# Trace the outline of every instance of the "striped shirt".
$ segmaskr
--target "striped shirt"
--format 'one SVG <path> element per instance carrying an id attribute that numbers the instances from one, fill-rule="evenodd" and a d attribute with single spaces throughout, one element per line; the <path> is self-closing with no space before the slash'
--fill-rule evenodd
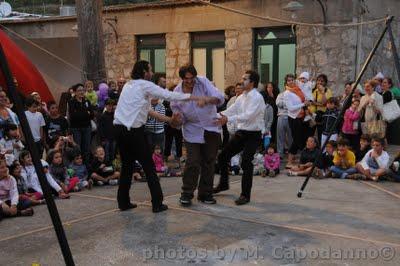
<path id="1" fill-rule="evenodd" d="M 164 131 L 164 122 L 161 122 L 152 117 L 148 116 L 148 118 L 145 127 L 146 131 L 149 132 L 157 134 L 165 132 Z M 156 112 L 160 114 L 165 115 L 165 108 L 162 104 L 158 103 L 156 105 L 152 105 L 151 108 Z"/>

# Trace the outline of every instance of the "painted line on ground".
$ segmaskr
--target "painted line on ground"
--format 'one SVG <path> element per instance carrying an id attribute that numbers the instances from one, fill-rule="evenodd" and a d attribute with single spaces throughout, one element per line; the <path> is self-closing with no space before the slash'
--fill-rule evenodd
<path id="1" fill-rule="evenodd" d="M 362 183 L 366 185 L 381 191 L 386 193 L 398 199 L 400 199 L 400 195 L 397 194 L 384 188 L 383 188 L 380 186 L 367 181 L 359 181 Z"/>

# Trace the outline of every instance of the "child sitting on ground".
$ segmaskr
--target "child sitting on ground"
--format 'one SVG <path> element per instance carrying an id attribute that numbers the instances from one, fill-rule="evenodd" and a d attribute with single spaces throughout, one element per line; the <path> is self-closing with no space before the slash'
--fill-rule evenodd
<path id="1" fill-rule="evenodd" d="M 337 145 L 336 141 L 332 140 L 330 140 L 325 147 L 325 152 L 322 153 L 321 158 L 317 161 L 316 166 L 314 170 L 313 175 L 315 178 L 325 178 L 327 173 L 329 172 L 329 169 L 333 164 L 334 153 L 337 147 Z"/>
<path id="2" fill-rule="evenodd" d="M 279 175 L 280 159 L 280 155 L 276 151 L 274 144 L 270 144 L 264 157 L 265 174 L 271 177 L 275 177 L 278 173 Z"/>
<path id="3" fill-rule="evenodd" d="M 232 157 L 230 163 L 230 170 L 233 176 L 234 175 L 239 175 L 241 170 L 240 165 L 241 158 L 240 153 Z"/>
<path id="4" fill-rule="evenodd" d="M 20 163 L 22 167 L 21 175 L 22 177 L 23 183 L 30 193 L 34 193 L 37 192 L 41 194 L 40 199 L 44 198 L 43 197 L 43 192 L 34 166 L 33 165 L 31 156 L 29 152 L 25 150 L 20 153 Z M 69 195 L 63 191 L 63 190 L 57 183 L 48 171 L 48 165 L 46 161 L 42 161 L 42 165 L 46 176 L 47 181 L 50 186 L 54 191 L 59 198 L 65 199 L 69 198 Z"/>
<path id="5" fill-rule="evenodd" d="M 256 154 L 255 152 L 254 158 L 252 162 L 254 167 L 253 170 L 253 175 L 260 175 L 265 176 L 264 159 L 264 155 L 258 152 Z"/>
<path id="6" fill-rule="evenodd" d="M 117 170 L 116 172 L 113 167 L 111 162 L 107 161 L 106 162 L 104 148 L 100 146 L 98 146 L 95 151 L 94 155 L 94 159 L 91 164 L 89 172 L 91 177 L 97 185 L 103 185 L 107 184 L 112 185 L 117 185 L 120 174 Z"/>
<path id="7" fill-rule="evenodd" d="M 355 167 L 355 157 L 354 153 L 350 150 L 349 149 L 349 143 L 347 139 L 340 139 L 338 142 L 338 148 L 337 150 L 334 154 L 333 163 L 334 165 L 330 167 L 330 169 L 332 177 L 337 177 L 343 179 L 344 179 L 349 175 L 356 173 L 357 171 Z"/>
<path id="8" fill-rule="evenodd" d="M 63 157 L 61 152 L 57 150 L 50 150 L 47 159 L 50 166 L 49 168 L 49 172 L 51 175 L 62 188 L 64 192 L 68 193 L 71 191 L 79 191 L 78 182 L 79 184 L 79 178 L 75 177 L 69 177 L 67 170 L 63 163 Z"/>
<path id="9" fill-rule="evenodd" d="M 311 171 L 312 167 L 317 155 L 319 152 L 317 139 L 314 137 L 309 137 L 306 142 L 306 146 L 303 150 L 300 155 L 300 164 L 291 168 L 288 172 L 289 177 L 290 176 L 303 176 L 308 175 Z"/>
<path id="10" fill-rule="evenodd" d="M 181 174 L 180 172 L 176 172 L 169 168 L 164 163 L 163 154 L 161 153 L 161 149 L 159 145 L 156 145 L 154 149 L 154 154 L 153 152 L 152 158 L 156 168 L 157 175 L 160 177 L 180 176 Z"/>
<path id="11" fill-rule="evenodd" d="M 27 208 L 19 202 L 19 196 L 17 187 L 17 183 L 14 177 L 10 176 L 6 163 L 4 159 L 0 159 L 0 217 L 7 216 L 5 217 L 20 216 L 33 216 L 33 208 Z"/>
<path id="12" fill-rule="evenodd" d="M 22 168 L 18 161 L 15 161 L 9 168 L 10 175 L 16 179 L 19 196 L 19 201 L 22 205 L 23 206 L 28 207 L 42 204 L 46 203 L 44 199 L 41 199 L 42 195 L 41 193 L 37 192 L 33 193 L 29 193 L 23 182 L 22 176 L 21 174 Z"/>
<path id="13" fill-rule="evenodd" d="M 362 134 L 360 138 L 360 144 L 359 148 L 356 152 L 355 154 L 356 156 L 356 162 L 360 162 L 364 157 L 366 153 L 370 150 L 371 150 L 371 146 L 370 144 L 371 140 L 369 135 L 365 134 Z"/>
<path id="14" fill-rule="evenodd" d="M 76 176 L 79 180 L 79 182 L 77 185 L 80 190 L 85 189 L 83 188 L 91 189 L 93 184 L 93 182 L 90 178 L 88 181 L 88 172 L 87 167 L 83 163 L 83 159 L 81 154 L 80 152 L 75 154 L 73 160 L 68 169 L 71 174 L 68 175 L 72 176 Z"/>
<path id="15" fill-rule="evenodd" d="M 388 153 L 384 149 L 385 140 L 377 137 L 373 137 L 371 142 L 372 144 L 372 149 L 366 153 L 362 161 L 356 164 L 356 167 L 359 174 L 349 175 L 348 178 L 357 179 L 367 179 L 375 181 L 378 181 L 380 177 L 381 177 L 387 173 L 389 168 L 389 158 L 390 160 Z"/>
<path id="16" fill-rule="evenodd" d="M 15 160 L 18 160 L 20 152 L 23 150 L 24 146 L 19 138 L 19 136 L 18 127 L 14 124 L 6 124 L 4 129 L 4 133 L 5 137 L 0 140 L 0 150 L 1 154 L 4 154 L 7 165 L 8 166 L 12 165 Z"/>

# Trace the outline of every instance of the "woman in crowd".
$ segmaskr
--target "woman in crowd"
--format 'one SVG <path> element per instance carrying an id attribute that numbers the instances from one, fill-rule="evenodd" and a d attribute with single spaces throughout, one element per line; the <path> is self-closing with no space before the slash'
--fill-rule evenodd
<path id="1" fill-rule="evenodd" d="M 302 150 L 304 148 L 306 140 L 305 127 L 303 121 L 305 114 L 304 108 L 310 103 L 305 101 L 305 97 L 303 93 L 300 88 L 296 86 L 295 81 L 295 77 L 291 74 L 287 74 L 285 77 L 285 87 L 284 100 L 286 103 L 288 111 L 288 120 L 292 135 L 293 141 L 291 146 L 289 150 L 289 156 L 288 161 L 287 168 L 291 168 L 294 164 L 295 160 L 295 156 L 298 150 Z"/>
<path id="2" fill-rule="evenodd" d="M 365 134 L 369 134 L 376 133 L 380 135 L 380 137 L 385 137 L 385 129 L 381 127 L 381 132 L 376 132 L 376 130 L 369 127 L 370 122 L 379 120 L 382 108 L 383 108 L 383 100 L 382 96 L 375 91 L 376 82 L 372 80 L 367 80 L 364 85 L 365 92 L 366 94 L 361 98 L 360 103 L 358 110 L 366 125 L 363 130 Z M 373 132 L 370 130 L 374 130 Z"/>
<path id="3" fill-rule="evenodd" d="M 271 106 L 273 110 L 273 119 L 271 129 L 271 142 L 276 142 L 276 138 L 277 118 L 278 108 L 276 104 L 276 100 L 279 93 L 279 89 L 274 83 L 270 82 L 268 82 L 265 89 L 262 94 L 264 98 L 265 103 Z"/>
<path id="4" fill-rule="evenodd" d="M 393 82 L 391 78 L 384 78 L 382 82 L 382 92 L 383 104 L 384 104 L 388 103 L 394 99 L 394 96 L 392 90 L 393 86 Z"/>
<path id="5" fill-rule="evenodd" d="M 85 161 L 87 160 L 90 153 L 91 133 L 91 121 L 94 116 L 93 107 L 87 99 L 85 99 L 85 93 L 84 88 L 82 84 L 78 84 L 73 87 L 74 88 L 75 96 L 69 101 L 68 106 L 68 114 L 70 125 L 70 129 L 73 135 L 74 141 L 79 145 Z"/>
<path id="6" fill-rule="evenodd" d="M 290 147 L 292 143 L 292 137 L 291 130 L 289 125 L 288 116 L 288 111 L 287 104 L 284 97 L 285 91 L 279 93 L 276 100 L 276 104 L 278 109 L 277 116 L 277 133 L 276 131 L 277 139 L 277 150 L 280 155 L 281 159 L 282 157 L 282 160 L 285 154 L 285 147 Z"/>
<path id="7" fill-rule="evenodd" d="M 6 124 L 14 124 L 18 126 L 19 128 L 19 120 L 17 116 L 12 110 L 7 107 L 7 97 L 5 92 L 1 90 L 0 91 L 0 138 L 4 138 L 4 129 Z"/>

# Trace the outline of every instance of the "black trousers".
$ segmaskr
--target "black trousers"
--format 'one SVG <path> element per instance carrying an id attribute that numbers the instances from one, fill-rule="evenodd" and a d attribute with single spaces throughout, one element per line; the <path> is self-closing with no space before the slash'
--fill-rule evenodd
<path id="1" fill-rule="evenodd" d="M 292 140 L 293 138 L 292 144 L 289 150 L 289 153 L 295 155 L 299 149 L 301 151 L 305 146 L 305 145 L 307 138 L 307 133 L 306 135 L 307 130 L 303 122 L 303 119 L 299 118 L 294 119 L 289 117 L 288 120 L 292 135 Z"/>
<path id="2" fill-rule="evenodd" d="M 144 133 L 144 126 L 139 128 L 129 130 L 124 126 L 116 125 L 117 144 L 120 152 L 121 162 L 122 163 L 117 198 L 119 207 L 122 208 L 126 207 L 130 201 L 129 191 L 131 186 L 133 170 L 134 170 L 134 161 L 136 160 L 140 162 L 146 175 L 148 186 L 150 190 L 152 201 L 152 205 L 157 207 L 161 205 L 163 200 L 163 195 L 162 191 L 152 158 L 152 154 L 150 152 L 150 147 Z"/>
<path id="3" fill-rule="evenodd" d="M 182 157 L 182 148 L 183 138 L 181 129 L 176 129 L 166 125 L 165 130 L 165 143 L 164 156 L 169 156 L 171 155 L 171 151 L 173 139 L 175 139 L 176 155 L 178 158 Z"/>
<path id="4" fill-rule="evenodd" d="M 241 167 L 243 171 L 241 186 L 242 190 L 241 195 L 249 199 L 251 195 L 252 182 L 253 178 L 253 166 L 252 162 L 255 153 L 261 142 L 261 131 L 250 131 L 238 130 L 235 134 L 229 141 L 218 156 L 218 165 L 219 163 L 221 177 L 219 186 L 228 186 L 229 180 L 229 176 L 228 165 L 232 157 L 242 151 L 242 160 Z"/>

